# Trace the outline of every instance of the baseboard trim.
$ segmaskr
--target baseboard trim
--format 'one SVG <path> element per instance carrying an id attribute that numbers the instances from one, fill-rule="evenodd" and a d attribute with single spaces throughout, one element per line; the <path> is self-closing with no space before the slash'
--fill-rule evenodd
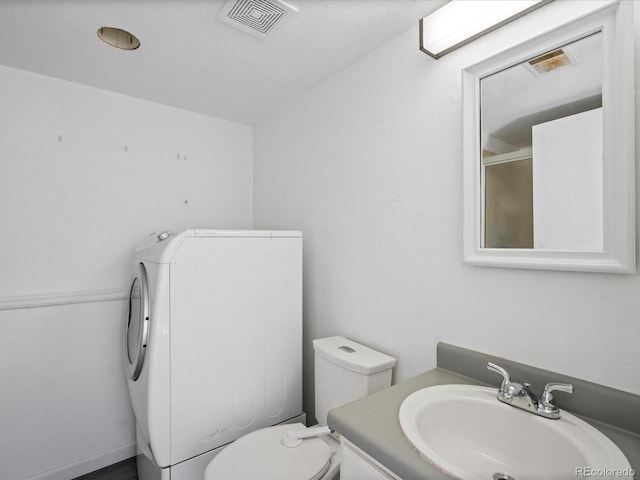
<path id="1" fill-rule="evenodd" d="M 77 461 L 27 478 L 24 480 L 69 480 L 92 472 L 135 456 L 136 454 L 136 442 L 124 445 L 115 448 Z"/>
<path id="2" fill-rule="evenodd" d="M 46 307 L 52 306 L 99 302 L 126 300 L 128 297 L 128 292 L 114 289 L 109 290 L 86 291 L 81 291 L 61 293 L 42 294 L 8 297 L 0 298 L 0 311 L 7 310 Z"/>

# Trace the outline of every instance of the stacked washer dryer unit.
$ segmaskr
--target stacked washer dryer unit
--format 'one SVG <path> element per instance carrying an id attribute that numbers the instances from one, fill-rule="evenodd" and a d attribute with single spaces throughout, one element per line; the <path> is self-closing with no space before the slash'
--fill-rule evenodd
<path id="1" fill-rule="evenodd" d="M 129 312 L 125 321 L 124 361 L 130 396 L 136 418 L 138 476 L 140 480 L 177 480 L 203 478 L 206 466 L 224 445 L 253 430 L 282 423 L 305 421 L 302 406 L 302 238 L 299 232 L 190 230 L 179 234 L 165 232 L 151 237 L 136 249 L 135 267 L 138 272 L 131 286 Z"/>

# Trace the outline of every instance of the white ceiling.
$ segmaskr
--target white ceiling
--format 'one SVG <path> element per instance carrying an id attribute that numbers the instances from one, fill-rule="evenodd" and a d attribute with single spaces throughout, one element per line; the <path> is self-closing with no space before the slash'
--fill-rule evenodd
<path id="1" fill-rule="evenodd" d="M 417 25 L 419 19 L 444 4 L 445 0 L 288 0 L 298 11 L 267 39 L 256 38 L 219 21 L 217 16 L 225 0 L 0 0 L 0 64 L 251 125 L 282 105 L 327 79 L 395 36 Z M 96 31 L 104 25 L 129 30 L 141 40 L 141 47 L 134 51 L 123 51 L 108 46 L 97 38 Z"/>

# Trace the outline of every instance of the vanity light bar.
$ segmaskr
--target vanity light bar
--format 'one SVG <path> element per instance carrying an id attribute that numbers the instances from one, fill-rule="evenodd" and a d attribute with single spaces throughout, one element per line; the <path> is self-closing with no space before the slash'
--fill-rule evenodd
<path id="1" fill-rule="evenodd" d="M 473 0 L 452 0 L 442 7 L 426 17 L 420 19 L 420 50 L 432 57 L 437 59 L 498 28 L 547 4 L 554 0 Z"/>

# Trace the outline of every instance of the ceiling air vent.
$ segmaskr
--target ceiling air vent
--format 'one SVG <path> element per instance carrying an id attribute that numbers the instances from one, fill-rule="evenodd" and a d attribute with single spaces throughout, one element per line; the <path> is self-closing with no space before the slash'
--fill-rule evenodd
<path id="1" fill-rule="evenodd" d="M 267 38 L 271 33 L 279 28 L 291 15 L 297 11 L 295 8 L 279 0 L 228 0 L 224 5 L 218 16 L 219 20 L 241 30 L 261 38 Z"/>

